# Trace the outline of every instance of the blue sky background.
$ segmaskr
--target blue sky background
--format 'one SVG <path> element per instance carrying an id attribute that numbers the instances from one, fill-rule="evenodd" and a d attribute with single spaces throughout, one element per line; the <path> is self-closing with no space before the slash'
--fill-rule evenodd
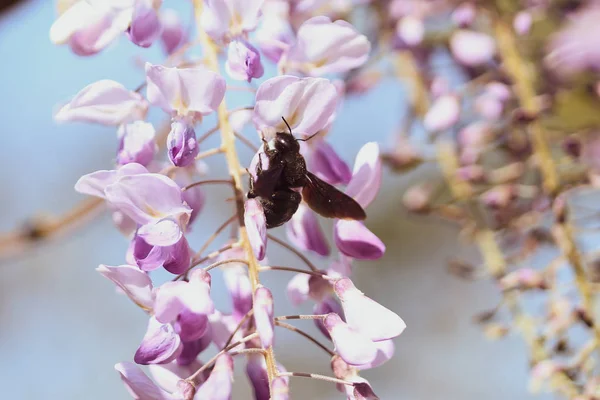
<path id="1" fill-rule="evenodd" d="M 93 270 L 101 263 L 116 265 L 122 263 L 127 243 L 112 226 L 107 214 L 77 233 L 0 264 L 0 382 L 3 399 L 127 399 L 126 393 L 113 368 L 114 363 L 131 359 L 146 328 L 146 317 L 119 294 L 109 282 Z M 526 357 L 520 339 L 510 338 L 498 343 L 489 343 L 471 323 L 471 315 L 494 305 L 497 297 L 490 285 L 459 283 L 445 273 L 444 260 L 457 254 L 456 232 L 451 227 L 404 215 L 399 197 L 410 178 L 386 177 L 386 188 L 369 210 L 369 226 L 387 243 L 389 250 L 381 262 L 357 265 L 355 277 L 361 290 L 399 313 L 407 322 L 408 330 L 396 340 L 397 352 L 395 359 L 379 369 L 365 374 L 383 399 L 430 400 L 443 399 L 480 400 L 526 399 Z M 114 129 L 82 124 L 57 125 L 51 118 L 58 104 L 95 80 L 111 78 L 133 89 L 145 79 L 135 59 L 159 62 L 162 56 L 158 48 L 138 49 L 124 38 L 99 55 L 87 58 L 76 57 L 65 47 L 53 47 L 48 38 L 48 31 L 55 15 L 52 1 L 31 1 L 0 19 L 0 54 L 2 58 L 0 80 L 1 162 L 0 229 L 11 230 L 36 210 L 63 213 L 83 198 L 72 189 L 81 174 L 110 167 L 117 144 Z M 403 109 L 403 95 L 397 86 L 386 83 L 362 98 L 346 100 L 331 134 L 331 141 L 350 164 L 363 142 L 375 140 L 387 145 Z M 328 373 L 328 361 L 320 352 L 286 331 L 278 337 L 277 354 L 289 370 Z M 216 187 L 209 195 L 210 212 L 203 213 L 190 243 L 198 245 L 226 216 L 221 200 L 225 193 Z M 299 380 L 291 384 L 296 399 L 336 399 L 343 398 L 328 383 Z M 274 288 L 277 314 L 303 312 L 286 304 L 284 289 L 289 276 L 268 275 L 265 282 Z M 292 266 L 298 261 L 271 245 L 269 259 Z M 229 307 L 221 279 L 212 279 L 217 305 Z M 249 399 L 245 378 L 240 374 L 234 399 Z M 229 100 L 232 105 L 246 105 L 249 99 L 234 94 Z M 186 9 L 185 1 L 165 0 L 165 6 Z M 224 176 L 223 166 L 218 163 L 210 168 L 212 176 Z M 153 120 L 160 120 L 160 113 L 152 113 Z M 252 155 L 241 151 L 247 162 Z"/>

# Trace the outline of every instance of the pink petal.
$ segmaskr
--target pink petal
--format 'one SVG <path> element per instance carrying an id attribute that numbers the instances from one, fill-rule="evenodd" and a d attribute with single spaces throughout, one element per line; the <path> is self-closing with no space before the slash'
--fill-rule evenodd
<path id="1" fill-rule="evenodd" d="M 195 162 L 195 158 L 199 152 L 199 146 L 197 141 L 193 123 L 181 118 L 177 118 L 172 121 L 170 132 L 167 137 L 167 148 L 169 160 L 177 167 L 185 167 L 191 165 Z"/>
<path id="2" fill-rule="evenodd" d="M 173 361 L 173 362 L 166 364 L 152 364 L 148 367 L 150 374 L 156 383 L 165 390 L 170 393 L 175 393 L 178 389 L 178 382 L 182 379 L 184 379 L 193 374 L 201 365 L 198 361 L 188 365 L 180 365 Z"/>
<path id="3" fill-rule="evenodd" d="M 324 325 L 331 337 L 337 352 L 349 365 L 360 365 L 372 362 L 375 358 L 377 354 L 377 349 L 374 343 L 366 336 L 353 329 L 340 318 L 337 314 L 332 313 L 327 315 L 324 321 Z"/>
<path id="4" fill-rule="evenodd" d="M 267 287 L 259 286 L 255 292 L 253 310 L 254 308 L 254 319 L 257 331 L 259 335 L 263 349 L 272 346 L 274 337 L 274 315 L 273 298 L 271 292 Z"/>
<path id="5" fill-rule="evenodd" d="M 176 221 L 181 221 L 182 225 L 186 224 L 192 209 L 183 203 L 181 190 L 175 182 L 164 175 L 148 173 L 121 177 L 114 183 L 106 187 L 105 192 L 107 200 L 124 213 L 141 225 L 155 223 L 169 217 Z"/>
<path id="6" fill-rule="evenodd" d="M 298 209 L 290 221 L 286 226 L 287 235 L 292 243 L 302 250 L 314 252 L 322 256 L 328 256 L 330 252 L 329 245 L 319 224 L 316 214 L 306 206 L 301 203 Z"/>
<path id="7" fill-rule="evenodd" d="M 208 316 L 203 313 L 195 313 L 186 308 L 184 308 L 180 313 L 176 323 L 174 325 L 176 331 L 182 341 L 187 342 L 192 342 L 199 339 L 205 335 L 209 327 L 209 323 Z"/>
<path id="8" fill-rule="evenodd" d="M 423 124 L 428 131 L 435 132 L 446 130 L 452 127 L 458 122 L 460 115 L 460 102 L 458 96 L 451 94 L 446 94 L 437 98 L 431 106 L 424 118 Z"/>
<path id="9" fill-rule="evenodd" d="M 113 183 L 122 176 L 148 173 L 147 169 L 142 165 L 135 163 L 132 163 L 125 165 L 116 170 L 101 170 L 82 176 L 75 185 L 75 189 L 77 192 L 102 198 L 106 198 L 104 191 L 107 186 Z"/>
<path id="10" fill-rule="evenodd" d="M 129 90 L 119 83 L 111 80 L 101 80 L 87 86 L 83 89 L 68 103 L 62 107 L 54 117 L 59 122 L 73 121 L 82 122 L 89 122 L 115 126 L 125 123 L 144 119 L 147 111 L 148 106 L 140 94 Z"/>
<path id="11" fill-rule="evenodd" d="M 352 177 L 352 172 L 344 160 L 342 160 L 331 145 L 325 141 L 321 141 L 314 149 L 310 157 L 311 172 L 315 173 L 319 177 L 332 185 L 343 184 L 348 184 Z"/>
<path id="12" fill-rule="evenodd" d="M 267 240 L 266 218 L 261 204 L 255 199 L 248 199 L 245 203 L 244 221 L 247 231 L 249 240 L 255 256 L 259 261 L 264 259 L 266 254 Z"/>
<path id="13" fill-rule="evenodd" d="M 255 39 L 263 55 L 270 60 L 275 63 L 279 61 L 284 51 L 281 45 L 291 45 L 295 39 L 295 36 L 289 22 L 285 19 L 277 15 L 268 14 L 264 17 L 260 27 L 256 30 Z"/>
<path id="14" fill-rule="evenodd" d="M 233 370 L 234 362 L 232 357 L 227 352 L 218 358 L 212 371 L 208 379 L 198 388 L 194 400 L 230 400 L 232 395 Z"/>
<path id="15" fill-rule="evenodd" d="M 233 314 L 237 316 L 242 317 L 248 313 L 252 308 L 252 286 L 248 274 L 246 265 L 242 264 L 228 264 L 226 269 L 225 267 L 223 271 L 223 277 L 228 291 L 232 299 L 233 305 Z"/>
<path id="16" fill-rule="evenodd" d="M 147 89 L 147 96 L 150 103 L 161 108 L 168 113 L 175 112 L 183 117 L 192 111 L 204 115 L 215 111 L 224 97 L 226 85 L 224 79 L 213 71 L 201 66 L 190 68 L 172 68 L 146 63 Z"/>
<path id="17" fill-rule="evenodd" d="M 353 394 L 356 400 L 379 400 L 379 398 L 373 391 L 370 385 L 366 382 L 360 382 L 355 384 Z"/>
<path id="18" fill-rule="evenodd" d="M 138 268 L 134 266 L 129 265 L 109 266 L 101 264 L 96 270 L 104 276 L 114 282 L 118 287 L 122 289 L 129 298 L 144 309 L 151 310 L 153 305 L 154 299 L 152 292 L 153 287 L 152 282 L 149 276 Z"/>
<path id="19" fill-rule="evenodd" d="M 272 400 L 287 400 L 290 398 L 289 391 L 289 385 L 287 381 L 286 381 L 284 377 L 278 377 L 273 380 L 272 385 L 273 393 L 271 397 Z"/>
<path id="20" fill-rule="evenodd" d="M 364 334 L 372 340 L 377 341 L 387 340 L 400 335 L 406 327 L 404 321 L 396 314 L 390 310 L 366 296 L 361 291 L 357 289 L 349 278 L 343 278 L 336 281 L 334 285 L 334 289 L 341 302 L 345 314 L 346 320 L 350 326 Z M 361 364 L 371 362 L 371 360 Z"/>
<path id="21" fill-rule="evenodd" d="M 130 245 L 131 254 L 136 265 L 143 271 L 152 271 L 162 267 L 167 257 L 168 247 L 152 246 L 143 240 L 140 236 L 136 235 L 133 239 Z"/>
<path id="22" fill-rule="evenodd" d="M 205 2 L 205 8 L 202 14 L 201 25 L 204 30 L 217 42 L 236 36 L 240 36 L 251 31 L 256 27 L 260 14 L 260 10 L 264 0 L 211 0 Z"/>
<path id="23" fill-rule="evenodd" d="M 296 43 L 291 46 L 282 59 L 284 67 L 312 76 L 320 76 L 330 73 L 345 72 L 360 66 L 365 63 L 369 56 L 371 46 L 366 36 L 362 35 L 348 22 L 341 20 L 333 22 L 326 16 L 318 16 L 310 19 L 303 23 L 298 30 Z"/>
<path id="24" fill-rule="evenodd" d="M 374 142 L 368 142 L 359 151 L 355 159 L 354 168 L 352 173 L 352 177 L 345 191 L 347 195 L 353 197 L 364 209 L 373 201 L 377 194 L 381 185 L 382 167 L 380 156 L 380 150 L 378 144 Z"/>
<path id="25" fill-rule="evenodd" d="M 183 233 L 177 222 L 168 218 L 141 226 L 138 230 L 138 235 L 149 244 L 155 246 L 169 246 L 179 242 L 182 237 Z"/>
<path id="26" fill-rule="evenodd" d="M 291 302 L 294 306 L 298 306 L 308 300 L 309 296 L 309 280 L 310 276 L 307 274 L 302 274 L 298 273 L 289 282 L 287 286 L 287 295 Z"/>
<path id="27" fill-rule="evenodd" d="M 249 43 L 241 40 L 234 40 L 229 44 L 227 60 L 225 66 L 226 71 L 231 78 L 235 80 L 241 80 L 249 82 L 253 79 L 263 77 L 264 71 L 261 61 L 260 52 Z"/>
<path id="28" fill-rule="evenodd" d="M 339 251 L 345 255 L 353 258 L 371 260 L 380 259 L 384 254 L 386 249 L 385 244 L 360 221 L 348 220 L 339 220 L 335 222 L 334 231 L 334 240 Z"/>
<path id="29" fill-rule="evenodd" d="M 147 331 L 141 343 L 134 356 L 134 361 L 138 364 L 146 365 L 151 364 L 164 364 L 172 361 L 179 356 L 182 350 L 181 342 L 179 336 L 174 332 L 173 327 L 169 324 L 162 324 L 153 317 L 150 318 Z"/>
<path id="30" fill-rule="evenodd" d="M 186 40 L 186 34 L 181 20 L 177 12 L 172 9 L 161 9 L 160 19 L 163 29 L 162 28 L 161 40 L 166 53 L 170 55 L 178 49 Z"/>
<path id="31" fill-rule="evenodd" d="M 485 64 L 491 61 L 496 51 L 496 46 L 493 38 L 484 33 L 468 30 L 458 30 L 450 37 L 450 48 L 455 58 L 461 63 L 469 67 L 473 67 Z"/>
<path id="32" fill-rule="evenodd" d="M 120 141 L 120 145 L 117 157 L 117 163 L 121 165 L 132 163 L 137 163 L 145 166 L 151 163 L 158 149 L 155 140 L 155 130 L 152 124 L 142 121 L 136 121 L 132 123 L 119 126 L 118 135 Z"/>
<path id="33" fill-rule="evenodd" d="M 153 0 L 136 0 L 135 3 L 131 24 L 128 31 L 128 35 L 131 41 L 135 44 L 142 47 L 150 47 L 155 40 L 159 38 L 162 30 L 161 23 L 157 12 L 153 5 Z"/>
<path id="34" fill-rule="evenodd" d="M 188 342 L 183 342 L 183 349 L 181 353 L 175 362 L 177 365 L 184 366 L 194 365 L 198 364 L 197 359 L 198 355 L 202 352 L 209 347 L 212 342 L 213 337 L 211 324 L 204 329 L 204 334 L 198 339 L 193 340 Z"/>
<path id="35" fill-rule="evenodd" d="M 261 84 L 257 92 L 253 117 L 253 121 L 258 130 L 267 132 L 288 131 L 281 117 L 285 117 L 296 135 L 310 136 L 325 127 L 330 117 L 335 113 L 337 104 L 337 91 L 334 85 L 326 79 L 314 78 L 300 78 L 285 75 L 269 79 Z"/>
<path id="36" fill-rule="evenodd" d="M 377 355 L 375 359 L 371 362 L 363 365 L 355 366 L 360 370 L 365 370 L 374 368 L 378 367 L 382 365 L 392 358 L 394 354 L 395 348 L 394 344 L 392 340 L 386 340 L 382 341 L 375 342 L 377 349 Z"/>
<path id="37" fill-rule="evenodd" d="M 316 303 L 313 309 L 313 315 L 322 315 L 332 313 L 338 314 L 343 321 L 344 318 L 343 310 L 339 302 L 330 295 L 329 295 L 322 300 Z M 329 333 L 325 327 L 322 320 L 317 319 L 313 321 L 317 327 L 326 338 L 331 339 Z"/>
<path id="38" fill-rule="evenodd" d="M 163 248 L 166 257 L 163 266 L 169 272 L 177 275 L 185 272 L 190 266 L 192 253 L 186 238 L 183 235 L 180 240 L 173 245 L 169 246 Z"/>
<path id="39" fill-rule="evenodd" d="M 131 396 L 139 400 L 163 400 L 172 399 L 172 397 L 165 391 L 161 389 L 145 375 L 141 369 L 135 364 L 128 362 L 123 362 L 115 365 L 115 370 L 119 373 L 122 380 Z"/>

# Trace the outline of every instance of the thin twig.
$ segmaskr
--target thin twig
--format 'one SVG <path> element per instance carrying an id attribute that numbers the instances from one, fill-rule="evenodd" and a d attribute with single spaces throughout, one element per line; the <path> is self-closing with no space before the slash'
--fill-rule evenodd
<path id="1" fill-rule="evenodd" d="M 294 326 L 281 321 L 275 321 L 275 325 L 276 325 L 289 330 L 297 333 L 306 338 L 322 349 L 326 352 L 332 357 L 336 354 L 326 346 L 309 334 L 298 328 Z"/>
<path id="2" fill-rule="evenodd" d="M 284 271 L 293 272 L 315 276 L 322 278 L 326 280 L 332 280 L 335 278 L 329 277 L 326 273 L 318 271 L 309 271 L 301 269 L 291 267 L 281 266 L 261 266 L 258 271 Z"/>
<path id="3" fill-rule="evenodd" d="M 234 263 L 238 263 L 245 264 L 247 265 L 247 261 L 243 259 L 225 259 L 227 260 L 222 260 L 214 263 L 204 268 L 205 271 L 208 272 L 213 269 L 223 265 Z"/>
<path id="4" fill-rule="evenodd" d="M 232 332 L 223 347 L 227 348 L 235 336 L 235 335 L 241 328 L 245 323 L 253 314 L 253 309 L 250 309 L 239 322 L 235 329 Z"/>
<path id="5" fill-rule="evenodd" d="M 292 320 L 299 320 L 297 319 L 306 320 L 324 319 L 327 315 L 325 314 L 321 314 L 323 315 L 297 315 L 279 316 L 274 318 L 275 321 Z"/>
<path id="6" fill-rule="evenodd" d="M 328 376 L 317 374 L 301 372 L 282 372 L 278 373 L 278 377 L 300 377 L 321 380 L 333 383 L 354 386 L 354 382 L 347 381 L 340 379 Z"/>
<path id="7" fill-rule="evenodd" d="M 199 181 L 192 183 L 182 188 L 182 192 L 190 189 L 191 188 L 198 186 L 209 184 L 224 184 L 231 185 L 234 183 L 230 180 L 226 179 L 210 179 L 212 180 L 207 180 Z"/>

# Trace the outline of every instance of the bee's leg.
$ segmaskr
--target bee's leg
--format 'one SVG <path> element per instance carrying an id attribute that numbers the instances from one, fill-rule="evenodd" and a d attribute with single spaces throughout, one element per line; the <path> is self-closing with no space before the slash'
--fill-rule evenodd
<path id="1" fill-rule="evenodd" d="M 255 193 L 254 192 L 254 179 L 249 170 L 246 168 L 247 173 L 248 171 L 249 181 L 249 190 L 247 194 L 247 198 L 249 199 L 257 197 Z"/>
<path id="2" fill-rule="evenodd" d="M 261 176 L 263 172 L 262 165 L 262 153 L 258 153 L 259 160 L 258 164 L 256 168 L 256 176 L 259 177 Z"/>

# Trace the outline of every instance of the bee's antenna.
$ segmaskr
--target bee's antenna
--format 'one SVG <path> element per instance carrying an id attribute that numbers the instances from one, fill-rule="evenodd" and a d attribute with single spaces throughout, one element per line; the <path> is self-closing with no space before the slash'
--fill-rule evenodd
<path id="1" fill-rule="evenodd" d="M 305 139 L 296 139 L 297 141 L 301 141 L 305 142 L 311 139 L 320 133 L 320 132 L 321 131 L 317 132 L 309 137 Z"/>
<path id="2" fill-rule="evenodd" d="M 294 136 L 293 135 L 292 130 L 289 124 L 283 116 L 282 115 L 282 119 L 288 128 L 290 135 Z"/>

